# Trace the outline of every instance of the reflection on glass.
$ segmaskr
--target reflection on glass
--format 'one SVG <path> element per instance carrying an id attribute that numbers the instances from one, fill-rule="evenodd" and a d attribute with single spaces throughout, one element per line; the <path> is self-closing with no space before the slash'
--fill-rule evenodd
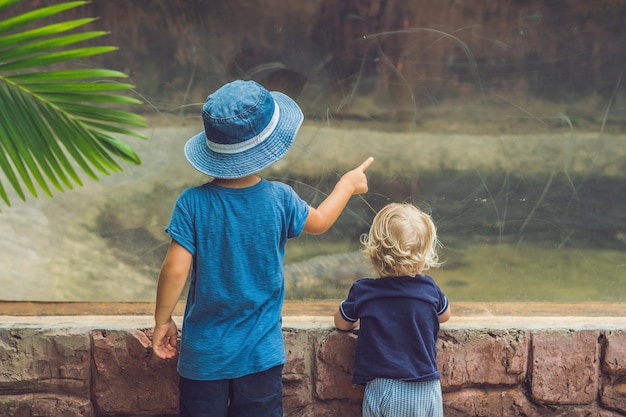
<path id="1" fill-rule="evenodd" d="M 342 171 L 372 154 L 377 160 L 369 169 L 370 193 L 353 199 L 337 224 L 323 236 L 302 236 L 288 244 L 286 277 L 288 299 L 339 299 L 355 279 L 372 273 L 358 251 L 360 237 L 379 208 L 392 201 L 408 201 L 432 213 L 440 232 L 442 268 L 431 272 L 452 300 L 584 301 L 589 300 L 621 301 L 626 298 L 626 146 L 623 72 L 626 67 L 625 30 L 622 20 L 625 5 L 581 2 L 566 10 L 546 2 L 470 3 L 420 5 L 400 1 L 353 3 L 324 1 L 255 8 L 245 2 L 155 1 L 149 10 L 138 1 L 98 3 L 79 9 L 85 16 L 99 16 L 98 25 L 112 32 L 106 43 L 121 46 L 97 65 L 128 72 L 149 120 L 149 143 L 130 142 L 144 160 L 142 165 L 66 193 L 16 203 L 0 212 L 0 300 L 153 300 L 158 270 L 168 243 L 164 231 L 174 201 L 182 189 L 209 180 L 188 166 L 182 154 L 183 143 L 203 127 L 198 112 L 206 96 L 227 80 L 249 78 L 293 96 L 305 111 L 306 121 L 289 156 L 263 175 L 288 182 L 312 205 L 318 204 Z"/>

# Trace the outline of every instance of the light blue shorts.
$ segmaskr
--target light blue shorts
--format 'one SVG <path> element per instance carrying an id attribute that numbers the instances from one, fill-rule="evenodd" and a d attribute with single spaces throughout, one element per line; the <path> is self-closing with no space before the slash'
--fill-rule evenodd
<path id="1" fill-rule="evenodd" d="M 440 379 L 422 382 L 408 382 L 397 380 L 379 378 L 371 381 L 366 384 L 363 402 L 363 417 L 443 417 L 443 406 Z"/>

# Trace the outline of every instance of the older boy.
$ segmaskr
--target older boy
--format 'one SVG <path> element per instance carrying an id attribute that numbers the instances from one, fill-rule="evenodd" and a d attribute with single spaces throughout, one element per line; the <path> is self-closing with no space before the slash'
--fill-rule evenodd
<path id="1" fill-rule="evenodd" d="M 171 316 L 191 270 L 191 280 L 184 317 L 178 367 L 180 378 L 179 416 L 243 417 L 282 416 L 282 367 L 285 361 L 281 324 L 281 312 L 284 295 L 283 268 L 284 250 L 287 240 L 302 233 L 321 234 L 333 225 L 352 195 L 364 193 L 368 190 L 365 172 L 374 159 L 370 158 L 358 167 L 342 176 L 329 196 L 316 208 L 310 207 L 288 185 L 263 179 L 257 173 L 284 156 L 292 144 L 303 119 L 302 111 L 293 100 L 279 92 L 269 92 L 254 81 L 235 81 L 222 87 L 209 97 L 202 110 L 205 130 L 190 139 L 185 146 L 185 156 L 196 169 L 214 178 L 211 182 L 184 191 L 177 201 L 167 231 L 172 239 L 160 273 L 157 292 L 153 346 L 155 355 L 162 358 L 174 357 L 177 346 L 177 327 Z"/>

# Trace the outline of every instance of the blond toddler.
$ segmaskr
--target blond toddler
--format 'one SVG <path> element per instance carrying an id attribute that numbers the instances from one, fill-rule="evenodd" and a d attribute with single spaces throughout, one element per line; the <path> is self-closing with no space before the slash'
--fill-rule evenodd
<path id="1" fill-rule="evenodd" d="M 347 297 L 340 305 L 334 316 L 336 328 L 346 331 L 353 329 L 360 323 L 353 372 L 352 383 L 365 385 L 363 404 L 363 417 L 374 417 L 443 416 L 442 393 L 436 359 L 436 345 L 440 324 L 450 318 L 450 308 L 447 298 L 432 278 L 423 271 L 440 266 L 437 253 L 438 240 L 435 226 L 430 216 L 412 205 L 393 203 L 384 207 L 375 217 L 368 235 L 362 238 L 364 256 L 369 259 L 380 278 L 376 279 L 368 278 L 358 280 L 351 287 Z"/>

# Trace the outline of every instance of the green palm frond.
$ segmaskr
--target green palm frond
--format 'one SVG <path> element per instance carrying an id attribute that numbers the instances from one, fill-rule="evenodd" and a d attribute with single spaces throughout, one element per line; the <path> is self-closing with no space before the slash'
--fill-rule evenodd
<path id="1" fill-rule="evenodd" d="M 75 44 L 103 36 L 106 32 L 99 31 L 67 33 L 95 21 L 92 17 L 45 25 L 43 20 L 67 10 L 84 5 L 88 1 L 69 1 L 20 14 L 0 21 L 0 168 L 10 185 L 22 199 L 26 199 L 25 187 L 36 198 L 37 186 L 47 194 L 52 195 L 51 186 L 60 191 L 73 188 L 74 184 L 83 185 L 76 168 L 93 178 L 122 170 L 117 160 L 140 164 L 140 158 L 128 145 L 115 136 L 120 135 L 148 138 L 132 129 L 146 127 L 144 119 L 136 114 L 118 109 L 123 106 L 141 104 L 139 100 L 123 94 L 134 87 L 118 80 L 128 77 L 123 73 L 113 70 L 89 68 L 70 69 L 72 61 L 114 51 L 115 47 L 102 46 L 74 47 Z M 1 13 L 23 0 L 0 0 Z M 9 206 L 10 200 L 4 184 L 0 179 L 0 197 Z"/>

